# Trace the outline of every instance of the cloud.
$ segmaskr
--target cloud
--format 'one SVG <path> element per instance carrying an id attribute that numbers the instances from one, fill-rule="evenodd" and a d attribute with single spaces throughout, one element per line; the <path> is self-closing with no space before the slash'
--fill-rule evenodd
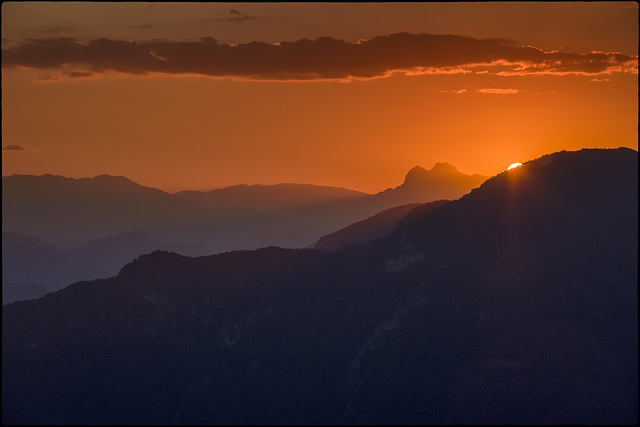
<path id="1" fill-rule="evenodd" d="M 410 75 L 457 73 L 491 73 L 496 75 L 575 74 L 596 76 L 619 72 L 638 73 L 638 57 L 612 52 L 569 53 L 557 51 L 549 52 L 530 46 L 518 46 L 509 40 L 499 39 L 476 39 L 462 36 L 400 33 L 350 43 L 329 37 L 272 44 L 261 42 L 233 45 L 221 43 L 211 36 L 194 41 L 177 41 L 158 40 L 135 42 L 100 38 L 83 43 L 70 38 L 34 39 L 20 46 L 2 50 L 2 67 L 58 68 L 76 72 L 109 73 L 114 72 L 142 75 L 151 73 L 192 74 L 260 80 L 364 79 L 386 77 L 398 72 Z"/>
<path id="2" fill-rule="evenodd" d="M 12 145 L 3 146 L 2 148 L 3 152 L 4 150 L 13 151 L 25 151 L 25 148 L 19 145 L 15 144 L 10 144 Z"/>
<path id="3" fill-rule="evenodd" d="M 478 93 L 487 94 L 515 94 L 519 92 L 521 92 L 517 89 L 512 89 L 490 88 L 485 88 L 483 89 L 478 89 L 477 91 Z"/>
<path id="4" fill-rule="evenodd" d="M 438 92 L 445 93 L 462 94 L 467 92 L 467 90 L 465 89 L 458 89 L 454 90 L 438 90 Z"/>

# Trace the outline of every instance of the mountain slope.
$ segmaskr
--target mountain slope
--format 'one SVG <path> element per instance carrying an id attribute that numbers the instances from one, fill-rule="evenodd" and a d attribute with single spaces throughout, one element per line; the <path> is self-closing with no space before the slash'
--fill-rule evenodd
<path id="1" fill-rule="evenodd" d="M 432 394 L 428 378 L 416 379 L 416 374 L 437 367 L 448 372 L 445 401 L 439 406 L 447 423 L 545 423 L 637 423 L 637 342 L 638 168 L 637 152 L 627 149 L 554 153 L 497 176 L 462 198 L 430 212 L 412 211 L 389 240 L 379 263 L 403 282 L 415 283 L 415 293 L 430 298 L 429 310 L 412 312 L 387 349 L 370 358 L 371 372 L 385 372 L 364 377 L 343 421 L 369 423 L 400 419 L 410 423 L 430 417 L 414 398 Z M 409 416 L 400 407 L 389 409 L 387 397 L 413 402 L 414 413 Z M 396 352 L 400 347 L 410 358 Z M 406 392 L 408 383 L 414 385 L 411 392 Z M 433 346 L 442 349 L 436 355 Z"/>
<path id="2" fill-rule="evenodd" d="M 208 213 L 195 204 L 182 200 L 178 200 L 171 195 L 156 189 L 142 186 L 122 177 L 103 175 L 93 178 L 74 179 L 50 175 L 37 176 L 23 175 L 3 176 L 3 231 L 11 231 L 36 236 L 62 248 L 69 249 L 83 244 L 90 240 L 137 230 L 144 230 L 159 238 L 167 237 L 162 231 L 167 228 L 187 228 L 187 223 L 197 223 L 207 220 Z"/>
<path id="3" fill-rule="evenodd" d="M 278 184 L 274 185 L 236 185 L 206 192 L 192 191 L 182 191 L 174 194 L 177 196 L 204 204 L 214 209 L 229 208 L 251 208 L 263 211 L 278 211 L 313 206 L 335 201 L 367 197 L 367 193 L 336 187 L 323 186 L 304 184 Z"/>
<path id="4" fill-rule="evenodd" d="M 37 176 L 15 175 L 3 178 L 3 230 L 37 237 L 65 249 L 75 248 L 92 240 L 140 230 L 157 240 L 204 245 L 213 253 L 241 249 L 251 249 L 272 245 L 302 248 L 314 243 L 322 236 L 385 210 L 402 204 L 431 201 L 434 194 L 446 193 L 447 197 L 459 197 L 481 182 L 459 173 L 440 173 L 435 169 L 406 180 L 405 184 L 375 195 L 334 187 L 298 184 L 258 185 L 239 185 L 207 192 L 188 191 L 171 194 L 137 184 L 124 177 L 103 175 L 93 178 L 73 179 L 50 175 Z"/>
<path id="5" fill-rule="evenodd" d="M 416 207 L 387 238 L 335 252 L 270 248 L 191 258 L 161 251 L 145 255 L 128 264 L 113 278 L 76 284 L 34 301 L 13 303 L 3 307 L 3 423 L 312 424 L 633 424 L 638 422 L 637 343 L 638 152 L 629 149 L 557 152 L 496 176 L 468 194 L 435 209 Z"/>
<path id="6" fill-rule="evenodd" d="M 51 245 L 38 238 L 11 232 L 2 232 L 3 266 L 3 304 L 25 299 L 33 299 L 78 281 L 115 276 L 123 265 L 132 259 L 155 250 L 166 250 L 193 256 L 205 255 L 208 251 L 201 245 L 179 244 L 155 241 L 142 230 L 102 239 L 95 239 L 77 248 L 66 250 Z"/>
<path id="7" fill-rule="evenodd" d="M 408 172 L 402 185 L 388 189 L 375 195 L 375 198 L 387 208 L 410 203 L 421 202 L 423 203 L 441 199 L 452 200 L 457 199 L 483 183 L 488 177 L 477 174 L 467 175 L 458 171 L 454 166 L 447 163 L 436 163 L 430 171 L 418 166 L 414 167 Z"/>
<path id="8" fill-rule="evenodd" d="M 422 205 L 419 203 L 413 203 L 385 210 L 369 218 L 355 223 L 335 232 L 320 238 L 313 248 L 328 251 L 334 251 L 347 246 L 363 243 L 383 237 L 392 232 L 395 227 L 407 214 L 411 210 Z M 444 203 L 446 201 L 430 202 L 434 208 Z"/>

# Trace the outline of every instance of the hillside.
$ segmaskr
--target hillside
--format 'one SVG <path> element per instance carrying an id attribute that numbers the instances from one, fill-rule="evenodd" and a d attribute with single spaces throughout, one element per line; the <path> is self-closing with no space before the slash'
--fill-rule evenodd
<path id="1" fill-rule="evenodd" d="M 3 268 L 2 272 L 3 294 L 3 305 L 23 299 L 34 299 L 78 281 L 110 277 L 116 274 L 124 264 L 140 255 L 157 250 L 165 250 L 192 256 L 208 255 L 208 250 L 201 245 L 189 244 L 180 244 L 156 241 L 145 232 L 135 231 L 108 238 L 92 240 L 85 244 L 73 249 L 63 249 L 47 243 L 38 238 L 7 231 L 2 233 Z"/>
<path id="2" fill-rule="evenodd" d="M 638 202 L 638 152 L 629 149 L 556 152 L 495 176 L 465 196 L 434 208 L 428 204 L 413 209 L 387 237 L 334 252 L 270 247 L 193 258 L 160 251 L 136 258 L 112 278 L 75 284 L 37 300 L 10 304 L 3 308 L 3 423 L 151 424 L 636 424 L 638 420 L 638 317 L 637 300 Z"/>
<path id="3" fill-rule="evenodd" d="M 371 241 L 385 236 L 391 233 L 400 221 L 413 209 L 423 204 L 418 203 L 413 203 L 385 210 L 369 218 L 359 221 L 333 233 L 327 235 L 320 238 L 313 247 L 317 249 L 328 251 L 334 251 L 346 247 Z M 438 206 L 445 201 L 439 201 L 437 202 L 431 202 L 432 206 Z"/>

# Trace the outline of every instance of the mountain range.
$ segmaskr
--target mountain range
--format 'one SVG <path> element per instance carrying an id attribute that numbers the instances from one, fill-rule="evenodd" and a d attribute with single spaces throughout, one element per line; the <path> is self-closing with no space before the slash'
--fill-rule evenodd
<path id="1" fill-rule="evenodd" d="M 77 281 L 113 276 L 128 261 L 140 255 L 159 249 L 190 255 L 204 255 L 242 249 L 253 249 L 273 245 L 289 248 L 311 247 L 321 237 L 384 210 L 406 203 L 428 202 L 442 196 L 457 198 L 480 184 L 486 177 L 460 173 L 452 166 L 438 162 L 430 171 L 417 167 L 410 171 L 402 185 L 373 195 L 343 188 L 301 184 L 255 185 L 238 185 L 206 192 L 186 191 L 170 194 L 157 189 L 142 186 L 124 177 L 103 175 L 92 178 L 74 179 L 51 175 L 36 176 L 14 175 L 3 178 L 3 296 L 4 304 L 18 299 L 35 297 Z"/>
<path id="2" fill-rule="evenodd" d="M 38 238 L 4 230 L 2 234 L 3 288 L 3 304 L 25 299 L 33 299 L 78 281 L 109 277 L 115 275 L 124 264 L 142 254 L 160 250 L 170 251 L 192 256 L 199 256 L 209 254 L 203 245 L 169 243 L 156 241 L 143 231 L 125 233 L 114 237 L 92 240 L 74 249 L 62 249 L 49 244 Z"/>
<path id="3" fill-rule="evenodd" d="M 170 242 L 204 244 L 213 253 L 239 249 L 253 249 L 267 245 L 279 245 L 285 247 L 303 247 L 313 243 L 321 236 L 378 213 L 383 210 L 409 203 L 422 203 L 439 199 L 456 199 L 480 184 L 488 177 L 462 174 L 449 164 L 438 163 L 429 171 L 416 167 L 409 172 L 403 184 L 376 194 L 369 194 L 344 188 L 299 184 L 257 185 L 238 185 L 206 192 L 186 191 L 170 194 L 160 190 L 139 185 L 124 177 L 103 175 L 92 178 L 74 179 L 51 175 L 14 175 L 3 178 L 3 231 L 11 231 L 40 238 L 53 245 L 66 249 L 75 248 L 91 240 L 109 237 L 133 231 L 145 231 L 154 239 Z"/>
<path id="4" fill-rule="evenodd" d="M 111 278 L 76 283 L 36 300 L 11 303 L 3 307 L 3 423 L 8 424 L 587 424 L 638 424 L 638 152 L 622 149 L 593 149 L 549 154 L 491 178 L 462 197 L 436 205 L 429 203 L 412 208 L 390 232 L 375 240 L 358 240 L 332 251 L 270 247 L 194 257 L 159 250 L 136 258 Z"/>

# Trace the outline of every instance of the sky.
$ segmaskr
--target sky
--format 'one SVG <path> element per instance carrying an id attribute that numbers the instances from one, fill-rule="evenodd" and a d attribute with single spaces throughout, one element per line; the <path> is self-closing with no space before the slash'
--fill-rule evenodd
<path id="1" fill-rule="evenodd" d="M 467 174 L 497 175 L 513 163 L 527 161 L 558 150 L 628 147 L 638 150 L 638 6 L 637 2 L 512 2 L 246 3 L 2 2 L 2 175 L 47 173 L 78 178 L 107 174 L 125 176 L 140 184 L 168 191 L 206 190 L 240 184 L 304 183 L 337 186 L 372 193 L 399 185 L 414 165 L 429 169 L 437 162 L 448 162 Z"/>

